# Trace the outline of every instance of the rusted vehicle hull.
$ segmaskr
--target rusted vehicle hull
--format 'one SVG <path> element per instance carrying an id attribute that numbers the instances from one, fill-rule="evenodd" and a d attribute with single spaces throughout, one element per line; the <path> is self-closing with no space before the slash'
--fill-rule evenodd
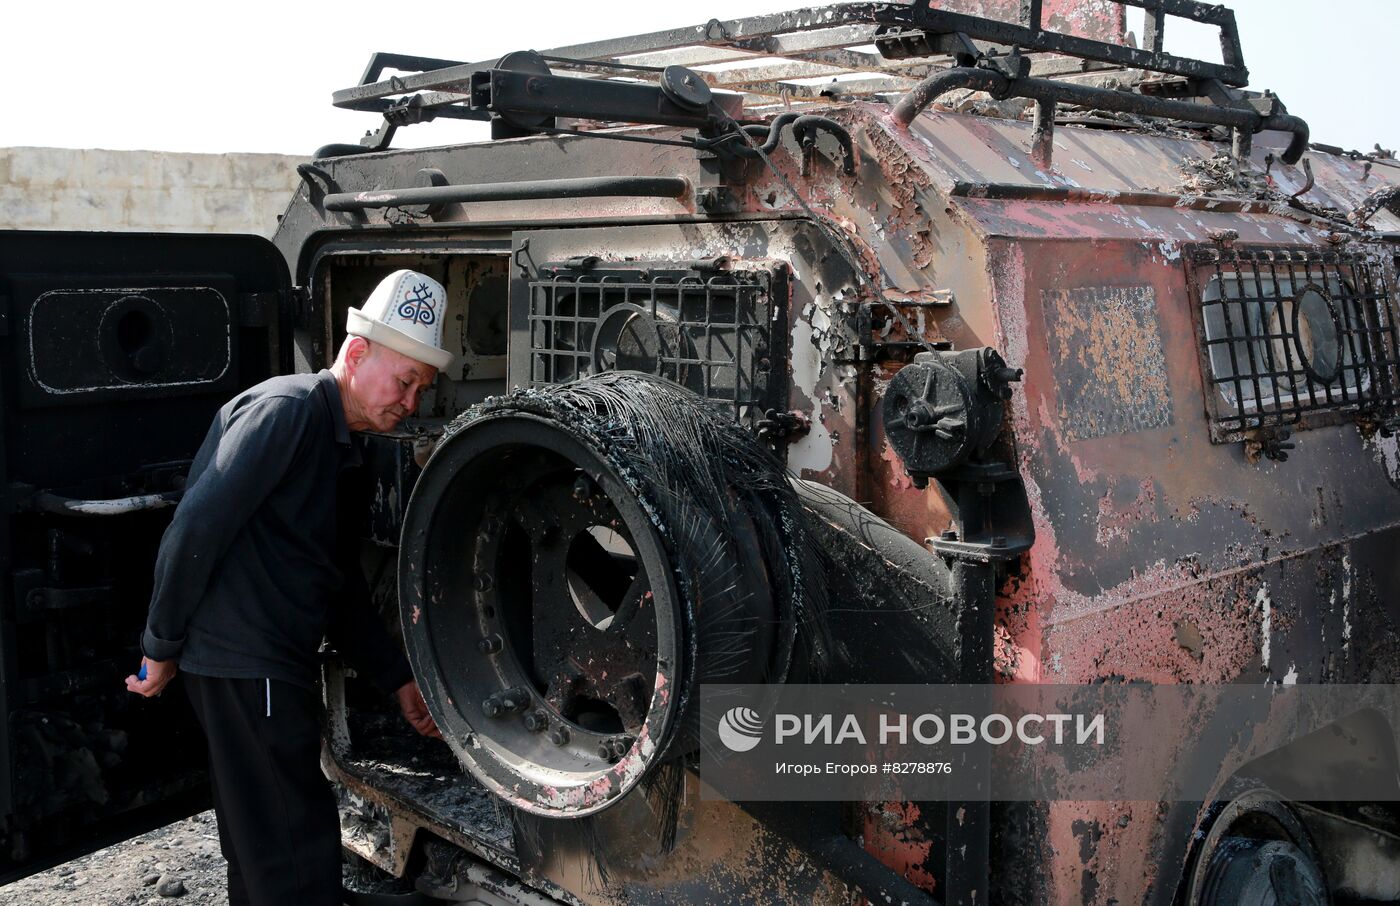
<path id="1" fill-rule="evenodd" d="M 1391 559 L 1397 524 L 1395 442 L 1367 423 L 1324 424 L 1299 433 L 1287 462 L 1275 462 L 1244 441 L 1212 442 L 1210 371 L 1202 371 L 1201 256 L 1259 249 L 1364 256 L 1386 287 L 1393 286 L 1393 245 L 1382 237 L 1339 237 L 1328 224 L 1275 202 L 1205 198 L 1183 187 L 1182 159 L 1210 159 L 1218 147 L 1198 141 L 1061 127 L 1054 171 L 1037 172 L 1029 162 L 1030 125 L 936 112 L 901 130 L 881 109 L 856 107 L 833 112 L 855 139 L 858 175 L 849 176 L 822 150 L 774 155 L 808 207 L 835 229 L 814 232 L 781 176 L 754 165 L 743 182 L 728 185 L 730 210 L 717 217 L 684 200 L 630 200 L 624 207 L 558 203 L 550 230 L 533 227 L 526 210 L 473 206 L 468 232 L 453 211 L 392 234 L 398 256 L 437 254 L 509 233 L 515 261 L 582 258 L 785 260 L 794 268 L 787 308 L 788 409 L 801 416 L 783 451 L 794 472 L 845 495 L 919 545 L 956 525 L 956 500 L 915 486 L 887 438 L 877 402 L 915 349 L 906 330 L 959 347 L 993 346 L 1026 373 L 1006 423 L 1024 494 L 1026 524 L 1009 528 L 1035 538 L 1034 546 L 996 571 L 994 644 L 982 660 L 952 673 L 891 623 L 865 651 L 850 650 L 846 677 L 862 681 L 941 680 L 972 674 L 996 682 L 1387 682 L 1393 673 L 1388 610 L 1397 579 Z M 997 806 L 986 815 L 992 902 L 1173 902 L 1190 867 L 1192 831 L 1209 815 L 1204 806 L 1057 803 Z M 689 800 L 676 853 L 651 852 L 608 819 L 591 845 L 563 831 L 532 866 L 495 852 L 497 863 L 588 899 L 756 897 L 842 899 L 852 891 L 803 846 L 734 808 Z M 938 803 L 861 807 L 841 820 L 873 855 L 908 881 L 949 902 L 976 900 L 975 890 L 948 884 L 948 811 Z M 460 148 L 327 163 L 340 187 L 403 183 L 424 164 L 489 182 L 528 166 L 568 172 L 553 141 L 525 139 L 509 148 Z M 1313 154 L 1314 197 L 1343 208 L 1363 199 L 1385 174 L 1352 161 Z M 302 198 L 289 211 L 279 243 L 306 262 L 309 243 L 384 246 L 373 219 L 350 232 L 311 233 L 322 217 Z M 366 797 L 384 799 L 397 820 L 440 829 L 452 822 L 441 813 L 428 821 L 411 797 L 395 799 L 333 753 L 331 770 Z M 628 171 L 682 174 L 693 159 L 663 151 L 630 160 Z M 1284 190 L 1304 184 L 1301 171 L 1264 161 L 1273 152 L 1261 141 L 1254 159 Z M 595 860 L 607 864 L 607 883 L 584 882 Z M 469 822 L 456 826 L 457 839 L 471 839 Z M 905 654 L 892 669 L 885 649 Z"/>
<path id="2" fill-rule="evenodd" d="M 1400 505 L 1398 281 L 1395 161 L 1309 145 L 1306 125 L 1272 98 L 1236 92 L 1247 77 L 1228 10 L 1171 4 L 1223 32 L 1225 61 L 1214 65 L 1161 53 L 1159 9 L 1140 50 L 1124 44 L 1122 3 L 1019 3 L 1020 24 L 988 20 L 992 4 L 862 4 L 723 23 L 481 64 L 382 58 L 337 103 L 386 114 L 378 142 L 327 148 L 309 165 L 274 238 L 294 287 L 273 346 L 283 370 L 326 367 L 343 337 L 345 314 L 385 272 L 408 266 L 440 279 L 450 294 L 445 341 L 457 355 L 409 430 L 365 438 L 375 487 L 361 519 L 365 568 L 387 620 L 399 625 L 439 724 L 459 727 L 450 750 L 414 740 L 332 655 L 326 666 L 327 772 L 339 788 L 348 849 L 447 900 L 485 893 L 508 902 L 1214 903 L 1206 882 L 1236 838 L 1277 844 L 1341 898 L 1396 898 L 1398 813 L 1388 804 L 1271 803 L 1234 765 L 1221 771 L 1213 802 L 730 803 L 706 798 L 683 729 L 667 749 L 650 715 L 695 691 L 662 644 L 704 621 L 678 604 L 627 707 L 577 699 L 615 696 L 618 647 L 574 650 L 569 689 L 506 682 L 514 647 L 553 658 L 580 638 L 542 618 L 523 629 L 502 616 L 553 596 L 601 630 L 611 624 L 575 586 L 530 571 L 552 555 L 568 574 L 588 571 L 550 549 L 561 527 L 598 521 L 589 549 L 647 601 L 684 598 L 685 584 L 636 565 L 685 545 L 625 522 L 652 504 L 618 469 L 546 474 L 533 509 L 522 487 L 570 445 L 617 466 L 551 408 L 579 381 L 625 370 L 681 386 L 772 451 L 821 558 L 826 633 L 795 628 L 768 679 L 841 683 L 1214 684 L 1394 683 Z M 418 150 L 388 150 L 394 129 L 437 116 L 491 117 L 495 141 Z M 749 510 L 716 569 L 774 565 L 775 520 Z M 461 452 L 492 419 L 563 442 L 512 440 L 486 470 Z M 941 424 L 930 373 L 965 388 L 958 428 Z M 1394 730 L 1370 724 L 1355 735 L 1393 762 Z M 1152 757 L 1169 764 L 1180 745 L 1166 727 Z M 661 437 L 683 405 L 646 423 Z M 1309 751 L 1302 762 L 1326 771 L 1329 753 Z M 422 71 L 377 82 L 387 65 Z M 614 447 L 638 440 L 618 427 Z"/>

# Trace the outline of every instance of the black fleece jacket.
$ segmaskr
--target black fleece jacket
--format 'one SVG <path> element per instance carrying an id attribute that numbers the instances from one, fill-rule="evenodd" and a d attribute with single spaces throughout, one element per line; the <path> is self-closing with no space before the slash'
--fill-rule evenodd
<path id="1" fill-rule="evenodd" d="M 204 676 L 277 679 L 309 687 L 316 681 L 320 643 L 326 636 L 380 690 L 391 692 L 412 678 L 408 663 L 372 609 L 368 588 L 358 561 L 358 539 L 345 529 L 341 511 L 352 482 L 346 480 L 362 459 L 346 423 L 339 388 L 331 371 L 317 373 L 275 377 L 244 392 L 221 408 L 194 460 L 184 495 L 161 542 L 148 621 L 142 640 L 143 654 L 155 660 L 178 659 L 182 670 Z"/>

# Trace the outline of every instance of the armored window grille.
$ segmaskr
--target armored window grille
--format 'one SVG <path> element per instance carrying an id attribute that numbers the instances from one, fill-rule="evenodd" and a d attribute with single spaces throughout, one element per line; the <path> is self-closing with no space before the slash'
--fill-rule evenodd
<path id="1" fill-rule="evenodd" d="M 773 404 L 778 389 L 771 357 L 772 330 L 783 309 L 773 297 L 783 289 L 782 272 L 771 269 L 713 272 L 644 270 L 612 271 L 545 266 L 542 275 L 553 272 L 553 277 L 530 282 L 530 385 L 557 384 L 610 370 L 634 370 L 663 377 L 731 409 L 737 421 L 752 426 Z"/>
<path id="2" fill-rule="evenodd" d="M 1306 424 L 1309 414 L 1355 410 L 1390 415 L 1400 397 L 1397 381 L 1398 348 L 1395 304 L 1379 263 L 1363 254 L 1281 249 L 1205 249 L 1197 253 L 1193 278 L 1203 342 L 1203 360 L 1216 440 L 1232 440 L 1253 429 Z"/>

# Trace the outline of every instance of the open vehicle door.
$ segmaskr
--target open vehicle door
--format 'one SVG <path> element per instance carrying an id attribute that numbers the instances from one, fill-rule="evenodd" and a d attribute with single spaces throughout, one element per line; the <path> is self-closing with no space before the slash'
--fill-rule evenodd
<path id="1" fill-rule="evenodd" d="M 6 504 L 0 526 L 0 884 L 205 807 L 207 794 L 204 745 L 182 691 L 147 701 L 125 692 L 123 678 L 136 670 L 156 551 L 193 457 L 217 409 L 239 390 L 290 368 L 290 351 L 283 348 L 290 290 L 286 265 L 271 243 L 256 236 L 31 232 L 0 232 L 0 490 Z"/>

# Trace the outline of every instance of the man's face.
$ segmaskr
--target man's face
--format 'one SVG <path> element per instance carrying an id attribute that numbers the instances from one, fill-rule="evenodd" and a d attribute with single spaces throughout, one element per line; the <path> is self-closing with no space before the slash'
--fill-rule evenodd
<path id="1" fill-rule="evenodd" d="M 403 355 L 380 344 L 375 344 L 356 338 L 365 345 L 363 350 L 352 348 L 347 359 L 348 389 L 352 404 L 349 408 L 356 417 L 351 421 L 362 422 L 370 430 L 385 432 L 395 429 L 402 420 L 416 410 L 422 393 L 433 383 L 437 373 L 433 367 Z M 357 430 L 367 429 L 351 424 Z"/>

